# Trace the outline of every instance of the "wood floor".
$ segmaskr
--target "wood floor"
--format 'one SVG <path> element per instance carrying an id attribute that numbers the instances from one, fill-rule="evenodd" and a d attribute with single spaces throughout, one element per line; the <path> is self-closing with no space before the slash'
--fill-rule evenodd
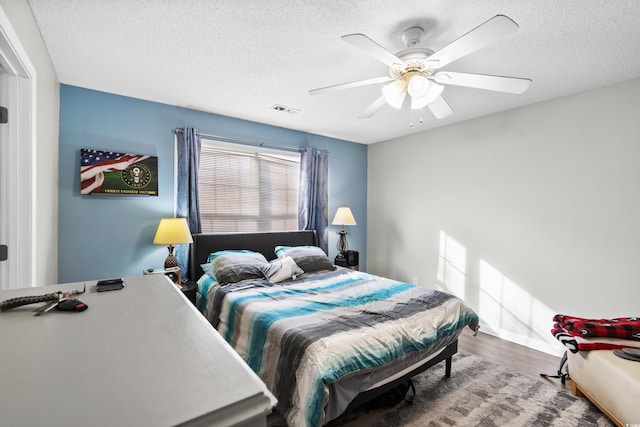
<path id="1" fill-rule="evenodd" d="M 532 349 L 480 332 L 474 338 L 471 329 L 465 328 L 459 339 L 459 351 L 478 356 L 484 359 L 503 366 L 508 369 L 541 380 L 570 392 L 570 379 L 563 385 L 559 379 L 547 379 L 539 375 L 542 373 L 556 375 L 561 358 Z"/>

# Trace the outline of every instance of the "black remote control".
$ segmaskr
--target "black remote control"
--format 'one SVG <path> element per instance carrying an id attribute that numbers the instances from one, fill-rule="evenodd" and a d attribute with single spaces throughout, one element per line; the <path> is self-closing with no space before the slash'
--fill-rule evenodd
<path id="1" fill-rule="evenodd" d="M 124 282 L 119 278 L 115 279 L 101 280 L 97 282 L 97 288 L 98 292 L 114 290 L 122 289 L 124 286 Z"/>

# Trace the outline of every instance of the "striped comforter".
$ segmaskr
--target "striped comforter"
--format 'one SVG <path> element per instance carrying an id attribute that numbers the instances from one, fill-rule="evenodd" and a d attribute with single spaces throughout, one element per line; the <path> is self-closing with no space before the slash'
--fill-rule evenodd
<path id="1" fill-rule="evenodd" d="M 390 363 L 411 353 L 432 348 L 436 349 L 439 340 L 457 336 L 465 325 L 473 327 L 478 323 L 478 316 L 459 299 L 450 294 L 343 268 L 332 271 L 304 275 L 295 280 L 273 285 L 264 280 L 221 287 L 214 285 L 209 289 L 205 314 L 218 331 L 261 378 L 278 400 L 278 412 L 284 416 L 290 426 L 316 426 L 324 423 L 324 408 L 328 400 L 328 384 Z"/>

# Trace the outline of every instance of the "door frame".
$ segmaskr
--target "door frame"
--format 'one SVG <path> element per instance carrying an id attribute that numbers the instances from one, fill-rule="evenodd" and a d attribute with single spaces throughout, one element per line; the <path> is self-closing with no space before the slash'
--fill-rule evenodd
<path id="1" fill-rule="evenodd" d="M 33 186 L 35 182 L 35 172 L 34 163 L 36 132 L 36 71 L 20 40 L 4 10 L 0 6 L 0 64 L 4 71 L 0 76 L 0 86 L 2 90 L 0 101 L 8 110 L 8 124 L 0 124 L 0 195 L 0 243 L 5 244 L 9 247 L 7 261 L 0 262 L 0 289 L 21 288 L 34 286 L 33 279 L 35 275 L 35 229 L 34 204 L 35 192 Z"/>

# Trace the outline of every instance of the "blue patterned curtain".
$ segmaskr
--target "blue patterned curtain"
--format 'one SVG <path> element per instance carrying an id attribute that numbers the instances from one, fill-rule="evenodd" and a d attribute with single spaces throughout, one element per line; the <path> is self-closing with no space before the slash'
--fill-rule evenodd
<path id="1" fill-rule="evenodd" d="M 177 206 L 176 216 L 186 218 L 191 232 L 193 234 L 201 232 L 201 224 L 199 211 L 198 190 L 198 172 L 200 159 L 201 143 L 201 139 L 199 134 L 195 128 L 185 127 L 181 132 L 177 132 L 177 192 L 176 196 Z M 189 245 L 178 245 L 176 248 L 176 256 L 185 279 L 189 277 Z"/>
<path id="2" fill-rule="evenodd" d="M 309 147 L 301 153 L 300 170 L 300 182 L 298 208 L 298 225 L 300 230 L 316 230 L 318 238 L 318 246 L 328 254 L 328 158 L 329 154 L 327 151 Z"/>

